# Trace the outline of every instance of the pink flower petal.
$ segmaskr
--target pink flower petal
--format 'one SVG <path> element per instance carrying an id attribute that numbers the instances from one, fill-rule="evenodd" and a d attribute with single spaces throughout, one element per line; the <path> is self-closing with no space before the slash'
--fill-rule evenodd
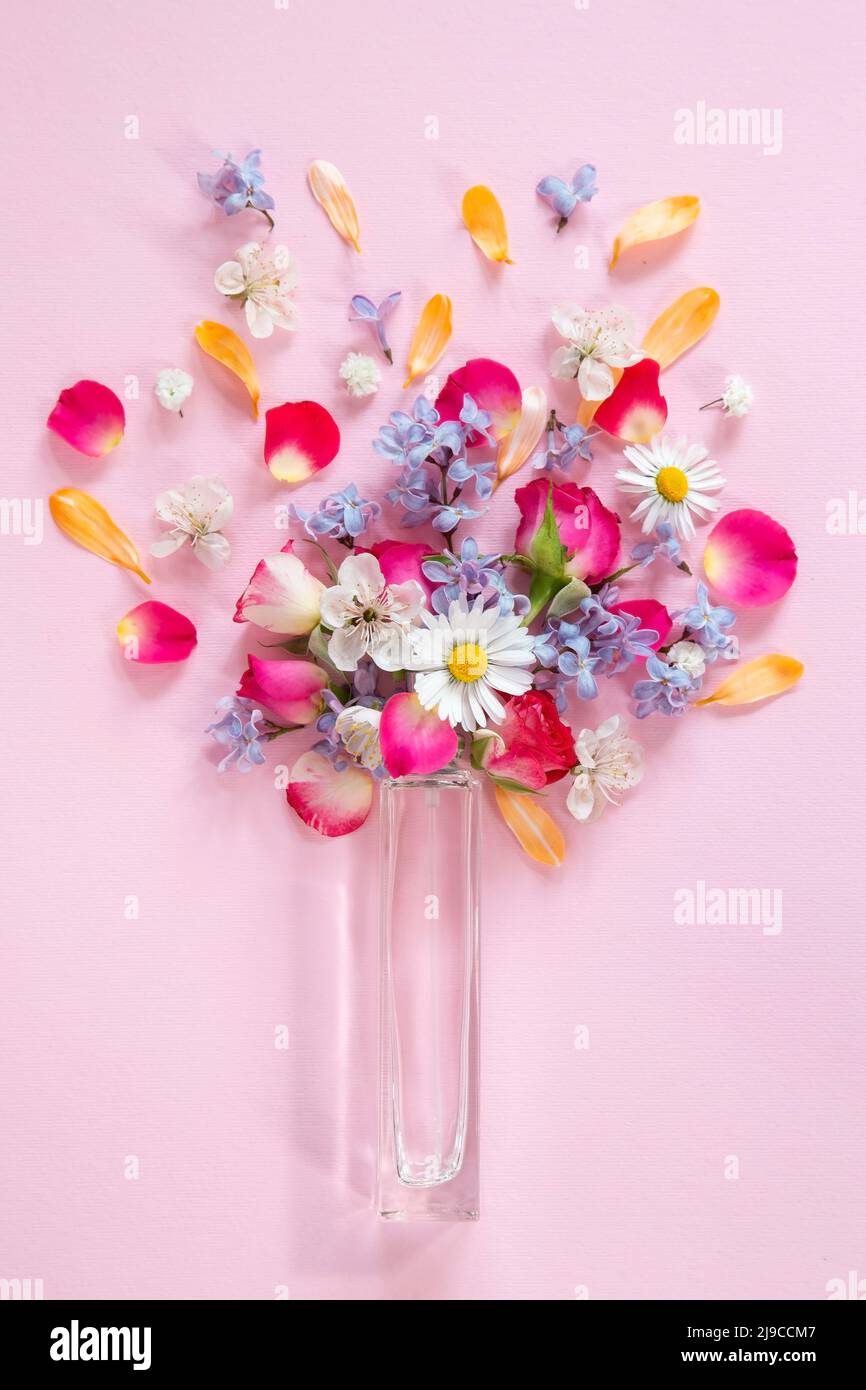
<path id="1" fill-rule="evenodd" d="M 612 605 L 611 611 L 623 613 L 638 617 L 642 629 L 655 630 L 658 634 L 658 640 L 651 644 L 654 650 L 658 650 L 664 644 L 673 626 L 673 621 L 665 605 L 654 599 L 634 599 Z"/>
<path id="2" fill-rule="evenodd" d="M 352 764 L 339 771 L 321 753 L 311 750 L 301 755 L 292 768 L 286 794 L 288 804 L 305 823 L 320 834 L 330 837 L 345 835 L 357 829 L 367 818 L 372 803 L 373 778 Z"/>
<path id="3" fill-rule="evenodd" d="M 659 391 L 659 364 L 650 358 L 645 358 L 632 366 L 625 368 L 611 395 L 599 405 L 594 416 L 594 422 L 612 436 L 631 443 L 644 444 L 650 441 L 666 423 L 668 411 L 666 400 Z"/>
<path id="4" fill-rule="evenodd" d="M 313 401 L 288 402 L 266 411 L 266 429 L 264 449 L 265 460 L 274 477 L 281 481 L 292 483 L 303 481 L 328 465 L 337 454 L 340 446 L 340 431 L 334 419 L 324 407 Z"/>
<path id="5" fill-rule="evenodd" d="M 709 536 L 704 553 L 704 568 L 711 585 L 726 601 L 746 607 L 767 605 L 780 599 L 792 585 L 797 571 L 797 556 L 793 541 L 784 527 L 763 512 L 751 509 L 741 509 L 728 514 L 718 522 Z"/>
<path id="6" fill-rule="evenodd" d="M 509 368 L 491 359 L 479 358 L 468 361 L 462 368 L 450 374 L 435 403 L 442 421 L 457 420 L 462 409 L 465 395 L 470 394 L 479 408 L 489 412 L 492 417 L 490 433 L 498 443 L 515 429 L 521 415 L 522 403 L 521 389 L 517 378 Z M 473 432 L 468 435 L 467 443 L 471 448 L 486 443 L 479 435 Z"/>
<path id="7" fill-rule="evenodd" d="M 313 722 L 321 712 L 323 705 L 321 693 L 327 682 L 327 674 L 314 663 L 303 660 L 263 659 L 248 653 L 249 668 L 242 677 L 236 694 L 262 704 L 275 718 L 276 722 L 287 725 L 305 725 Z"/>
<path id="8" fill-rule="evenodd" d="M 380 744 L 385 767 L 391 776 L 432 773 L 441 769 L 456 756 L 458 744 L 456 732 L 446 720 L 441 720 L 436 710 L 425 710 L 416 694 L 401 692 L 392 696 L 383 707 L 379 730 Z"/>
<path id="9" fill-rule="evenodd" d="M 113 449 L 124 435 L 125 415 L 121 401 L 111 389 L 95 381 L 82 379 L 72 387 L 62 390 L 55 406 L 47 420 L 47 426 L 78 451 L 92 458 L 101 458 Z"/>
<path id="10" fill-rule="evenodd" d="M 182 614 L 162 602 L 149 599 L 129 611 L 120 621 L 116 633 L 126 659 L 145 664 L 178 662 L 188 658 L 197 642 L 196 629 L 192 622 Z"/>
<path id="11" fill-rule="evenodd" d="M 429 599 L 435 587 L 427 580 L 421 568 L 421 563 L 425 556 L 429 557 L 433 553 L 429 544 L 423 543 L 412 543 L 387 539 L 376 543 L 368 549 L 379 561 L 382 573 L 387 584 L 392 585 L 414 580 L 420 584 Z M 362 547 L 356 547 L 356 553 L 366 553 Z"/>
<path id="12" fill-rule="evenodd" d="M 307 570 L 300 558 L 294 554 L 291 541 L 280 552 L 261 561 L 254 572 L 244 592 L 237 601 L 234 621 L 240 623 L 249 621 L 269 631 L 293 637 L 309 633 L 318 624 L 320 596 L 325 586 Z"/>

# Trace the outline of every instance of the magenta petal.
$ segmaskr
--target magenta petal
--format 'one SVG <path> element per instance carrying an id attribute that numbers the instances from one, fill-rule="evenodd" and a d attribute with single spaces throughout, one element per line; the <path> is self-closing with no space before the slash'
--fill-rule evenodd
<path id="1" fill-rule="evenodd" d="M 334 419 L 324 407 L 312 400 L 286 403 L 267 411 L 264 458 L 273 476 L 281 481 L 292 483 L 303 481 L 328 465 L 337 454 L 340 446 L 340 431 Z"/>
<path id="2" fill-rule="evenodd" d="M 372 803 L 373 778 L 352 764 L 339 771 L 321 753 L 311 750 L 301 755 L 292 768 L 286 794 L 288 804 L 305 823 L 320 834 L 330 837 L 345 835 L 357 829 L 367 818 Z"/>
<path id="3" fill-rule="evenodd" d="M 144 664 L 170 663 L 187 659 L 195 646 L 197 639 L 195 626 L 189 619 L 169 606 L 158 601 L 148 600 L 129 611 L 120 621 L 117 628 L 117 635 L 126 659 Z"/>
<path id="4" fill-rule="evenodd" d="M 305 725 L 313 722 L 321 712 L 323 704 L 321 692 L 327 684 L 327 674 L 314 663 L 302 660 L 263 659 L 248 653 L 249 668 L 242 677 L 236 694 L 262 705 L 281 725 Z"/>
<path id="5" fill-rule="evenodd" d="M 436 710 L 426 710 L 415 693 L 397 693 L 389 699 L 383 709 L 379 729 L 380 744 L 385 767 L 391 776 L 432 773 L 441 769 L 456 756 L 458 745 L 456 732 L 446 720 L 441 720 Z"/>
<path id="6" fill-rule="evenodd" d="M 711 585 L 726 601 L 746 607 L 767 605 L 780 599 L 792 585 L 797 571 L 797 556 L 792 539 L 784 527 L 763 512 L 751 509 L 742 509 L 730 513 L 719 521 L 710 534 L 704 552 L 704 568 Z"/>
<path id="7" fill-rule="evenodd" d="M 491 359 L 480 358 L 470 360 L 460 369 L 450 374 L 434 405 L 443 421 L 457 420 L 463 407 L 465 394 L 470 394 L 479 408 L 490 413 L 492 417 L 490 433 L 497 442 L 505 438 L 515 427 L 520 417 L 522 406 L 521 388 L 515 375 L 509 368 Z M 467 443 L 471 448 L 486 443 L 479 435 L 473 432 L 468 435 Z"/>
<path id="8" fill-rule="evenodd" d="M 429 599 L 435 587 L 427 580 L 423 573 L 421 566 L 422 560 L 432 554 L 430 545 L 423 543 L 412 543 L 386 539 L 376 543 L 368 549 L 379 561 L 380 567 L 386 583 L 390 585 L 403 583 L 411 579 L 419 583 Z M 365 553 L 363 547 L 356 547 L 356 553 Z"/>
<path id="9" fill-rule="evenodd" d="M 594 423 L 611 435 L 631 443 L 647 444 L 666 423 L 668 411 L 666 399 L 661 395 L 659 388 L 659 364 L 648 357 L 625 369 L 610 396 L 601 402 L 595 412 Z"/>
<path id="10" fill-rule="evenodd" d="M 658 650 L 665 642 L 673 626 L 673 621 L 665 605 L 654 599 L 634 599 L 613 605 L 611 611 L 628 614 L 639 619 L 641 629 L 657 631 L 658 635 L 657 641 L 651 644 L 654 650 Z"/>
<path id="11" fill-rule="evenodd" d="M 78 451 L 92 458 L 102 458 L 118 444 L 124 433 L 125 415 L 121 401 L 111 389 L 95 381 L 82 379 L 72 387 L 62 390 L 55 406 L 47 420 L 47 426 Z"/>

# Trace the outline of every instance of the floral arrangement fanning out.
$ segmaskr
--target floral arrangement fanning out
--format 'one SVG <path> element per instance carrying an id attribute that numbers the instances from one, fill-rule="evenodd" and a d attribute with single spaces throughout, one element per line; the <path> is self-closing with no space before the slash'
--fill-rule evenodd
<path id="1" fill-rule="evenodd" d="M 788 531 L 760 510 L 741 509 L 719 516 L 725 477 L 703 444 L 667 430 L 668 412 L 659 377 L 707 332 L 720 307 L 716 291 L 701 286 L 681 296 L 641 335 L 626 308 L 557 305 L 550 318 L 560 341 L 547 370 L 574 399 L 567 412 L 495 359 L 474 357 L 381 426 L 371 446 L 383 465 L 381 493 L 368 499 L 353 481 L 309 504 L 289 505 L 293 534 L 282 548 L 262 558 L 237 601 L 234 620 L 259 632 L 234 692 L 222 697 L 208 731 L 220 747 L 219 768 L 247 772 L 266 761 L 265 746 L 291 733 L 306 735 L 284 778 L 288 804 L 306 825 L 328 837 L 351 833 L 368 818 L 378 781 L 469 764 L 490 782 L 498 809 L 526 852 L 547 865 L 563 862 L 565 840 L 547 807 L 558 793 L 576 823 L 593 821 L 642 779 L 638 723 L 654 715 L 675 719 L 711 703 L 748 705 L 779 693 L 800 679 L 802 664 L 774 653 L 741 664 L 708 694 L 704 688 L 716 665 L 739 662 L 735 609 L 776 602 L 793 584 L 798 560 Z M 214 289 L 240 309 L 254 340 L 299 326 L 293 296 L 300 279 L 287 247 L 247 241 L 216 269 Z M 186 546 L 212 571 L 229 564 L 233 499 L 221 479 L 197 475 L 159 495 L 155 510 L 165 529 L 149 550 L 161 562 Z M 263 463 L 279 484 L 300 485 L 331 464 L 341 450 L 341 432 L 329 410 L 313 400 L 276 404 L 265 412 Z M 61 393 L 47 425 L 81 453 L 99 459 L 120 443 L 127 423 L 122 405 L 110 388 L 86 379 Z M 128 611 L 117 628 L 124 657 L 143 664 L 187 660 L 198 641 L 193 622 L 164 603 L 147 601 Z M 77 543 L 149 582 L 134 544 L 90 494 L 66 487 L 51 497 L 53 519 Z M 347 317 L 372 329 L 381 358 L 351 349 L 338 368 L 344 391 L 357 403 L 375 395 L 395 357 L 385 330 L 402 297 L 393 290 L 382 298 L 352 294 Z M 227 216 L 275 210 L 255 150 L 240 165 L 227 155 L 216 173 L 198 175 L 201 192 Z M 636 245 L 685 231 L 701 212 L 698 199 L 678 196 L 647 205 L 630 216 L 614 239 L 611 268 Z M 492 191 L 478 184 L 463 196 L 463 221 L 478 251 L 502 268 L 512 265 L 505 213 Z M 420 308 L 407 357 L 407 385 L 430 372 L 446 350 L 452 331 L 452 301 L 436 293 Z M 256 420 L 262 388 L 251 352 L 231 327 L 204 319 L 194 331 L 198 346 L 244 385 Z M 318 159 L 307 172 L 310 190 L 347 246 L 360 253 L 360 221 L 347 184 L 336 166 Z M 535 191 L 558 216 L 557 231 L 597 194 L 595 166 L 586 163 L 569 183 L 550 174 Z M 513 508 L 514 535 L 506 551 L 487 551 L 481 530 L 496 489 L 524 467 L 526 480 L 503 505 Z M 154 383 L 158 404 L 181 417 L 194 380 L 181 368 L 165 368 Z M 639 587 L 653 565 L 677 571 L 684 596 L 672 611 Z M 584 478 L 600 435 L 622 446 L 604 494 Z M 754 403 L 751 387 L 734 374 L 710 405 L 742 418 Z M 592 710 L 612 679 L 625 684 L 635 722 Z M 699 579 L 683 550 L 711 520 Z"/>

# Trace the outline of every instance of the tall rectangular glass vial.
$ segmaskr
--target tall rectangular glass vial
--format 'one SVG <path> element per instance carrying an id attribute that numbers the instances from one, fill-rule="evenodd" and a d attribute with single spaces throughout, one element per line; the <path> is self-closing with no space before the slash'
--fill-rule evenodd
<path id="1" fill-rule="evenodd" d="M 387 780 L 381 784 L 380 989 L 380 1125 L 376 1203 L 380 1216 L 393 1220 L 475 1220 L 479 1214 L 478 1068 L 479 1064 L 479 787 L 470 773 L 461 770 Z"/>

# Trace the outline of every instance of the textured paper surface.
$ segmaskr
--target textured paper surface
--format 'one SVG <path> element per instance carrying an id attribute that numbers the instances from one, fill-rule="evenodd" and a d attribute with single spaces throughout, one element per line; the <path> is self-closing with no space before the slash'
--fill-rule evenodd
<path id="1" fill-rule="evenodd" d="M 4 605 L 2 1063 L 0 1278 L 41 1278 L 50 1297 L 412 1299 L 826 1297 L 828 1280 L 866 1277 L 864 1232 L 861 594 L 866 537 L 827 534 L 827 502 L 862 488 L 863 264 L 858 199 L 861 14 L 856 5 L 639 3 L 491 0 L 425 6 L 274 4 L 269 0 L 47 4 L 9 13 L 2 104 L 6 136 L 3 495 L 33 499 L 70 484 L 93 492 L 145 550 L 157 534 L 155 494 L 198 471 L 219 473 L 236 497 L 231 568 L 211 576 L 188 553 L 153 563 L 154 595 L 194 618 L 200 645 L 184 667 L 137 669 L 120 659 L 113 627 L 145 595 L 134 579 L 75 548 L 46 521 L 42 545 L 0 538 Z M 807 662 L 801 688 L 770 706 L 646 724 L 648 775 L 625 807 L 591 828 L 571 827 L 567 869 L 548 874 L 521 858 L 491 804 L 485 819 L 482 1220 L 476 1228 L 385 1228 L 369 1210 L 375 1127 L 375 822 L 335 845 L 306 832 L 265 775 L 218 779 L 202 728 L 239 673 L 254 631 L 231 624 L 234 601 L 259 558 L 282 543 L 272 509 L 288 495 L 267 474 L 246 398 L 192 344 L 192 326 L 205 316 L 243 327 L 212 286 L 213 269 L 266 224 L 250 212 L 226 221 L 197 194 L 194 177 L 216 147 L 240 156 L 259 144 L 279 229 L 300 263 L 302 330 L 254 347 L 267 405 L 309 396 L 333 409 L 345 440 L 336 464 L 299 494 L 307 503 L 353 478 L 380 497 L 388 472 L 368 443 L 403 395 L 400 375 L 418 311 L 431 292 L 451 295 L 456 328 L 441 373 L 477 354 L 506 360 L 524 385 L 545 384 L 553 302 L 626 303 L 644 326 L 689 286 L 713 284 L 723 305 L 709 337 L 665 376 L 673 429 L 706 440 L 729 478 L 724 506 L 758 505 L 787 525 L 801 552 L 801 578 L 783 604 L 740 621 L 744 656 L 780 649 Z M 43 428 L 59 389 L 86 375 L 122 390 L 130 374 L 141 380 L 122 445 L 101 463 L 82 459 Z M 373 402 L 349 403 L 335 374 L 347 349 L 372 350 L 364 327 L 346 322 L 349 295 L 396 290 L 405 297 L 389 326 L 396 364 Z M 675 111 L 698 106 L 783 110 L 782 149 L 675 144 Z M 696 884 L 782 892 L 783 927 L 677 925 L 673 895 Z M 694 191 L 705 212 L 686 236 L 605 269 L 615 230 L 641 202 Z M 492 186 L 506 211 L 514 267 L 488 265 L 461 226 L 461 194 L 477 181 Z M 363 258 L 341 243 L 304 184 L 312 158 L 338 164 L 360 209 Z M 602 193 L 558 238 L 534 184 L 595 161 Z M 696 411 L 734 370 L 755 385 L 756 407 L 741 423 Z M 151 396 L 155 372 L 169 364 L 193 371 L 197 389 L 180 421 Z M 493 547 L 511 541 L 510 482 L 479 533 Z M 615 450 L 600 448 L 589 479 L 610 503 Z M 685 604 L 689 582 L 671 573 L 648 591 Z M 589 712 L 594 723 L 624 703 L 610 688 Z"/>

